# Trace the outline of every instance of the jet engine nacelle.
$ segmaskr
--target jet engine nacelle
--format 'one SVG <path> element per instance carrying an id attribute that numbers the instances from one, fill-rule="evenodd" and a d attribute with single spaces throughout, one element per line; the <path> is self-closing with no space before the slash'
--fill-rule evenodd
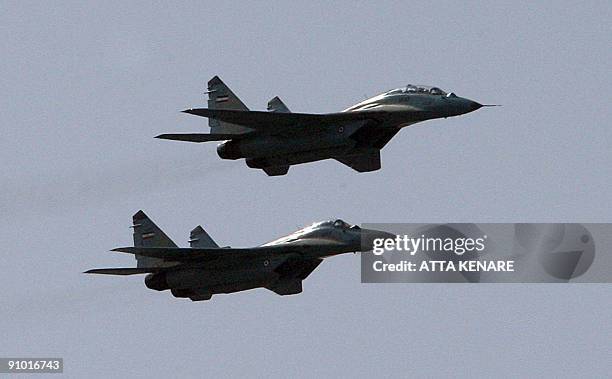
<path id="1" fill-rule="evenodd" d="M 223 143 L 222 143 L 217 146 L 217 152 L 219 157 L 223 159 L 229 159 L 234 160 L 244 157 L 240 148 L 240 141 L 228 141 Z"/>
<path id="2" fill-rule="evenodd" d="M 147 288 L 152 289 L 159 291 L 163 291 L 164 290 L 169 289 L 165 273 L 159 273 L 157 274 L 148 274 L 145 278 L 145 284 Z"/>

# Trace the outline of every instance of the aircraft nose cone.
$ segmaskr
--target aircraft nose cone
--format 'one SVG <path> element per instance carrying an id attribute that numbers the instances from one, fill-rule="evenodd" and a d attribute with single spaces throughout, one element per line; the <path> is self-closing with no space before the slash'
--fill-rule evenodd
<path id="1" fill-rule="evenodd" d="M 474 111 L 479 109 L 483 107 L 483 105 L 479 103 L 474 101 L 470 101 L 469 106 L 471 111 Z"/>
<path id="2" fill-rule="evenodd" d="M 368 229 L 363 229 L 361 235 L 361 242 L 363 250 L 366 251 L 372 249 L 373 243 L 374 245 L 374 240 L 381 239 L 394 239 L 397 235 L 383 231 Z"/>

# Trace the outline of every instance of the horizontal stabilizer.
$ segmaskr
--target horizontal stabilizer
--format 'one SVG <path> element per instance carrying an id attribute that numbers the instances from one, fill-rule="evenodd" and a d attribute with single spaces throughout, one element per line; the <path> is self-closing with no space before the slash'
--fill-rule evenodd
<path id="1" fill-rule="evenodd" d="M 197 143 L 213 141 L 222 141 L 234 139 L 240 139 L 245 138 L 252 133 L 234 134 L 219 134 L 197 133 L 187 133 L 183 134 L 160 134 L 154 138 L 180 141 L 193 142 Z"/>
<path id="2" fill-rule="evenodd" d="M 148 268 L 143 267 L 139 268 L 111 268 L 91 269 L 83 273 L 90 274 L 96 274 L 117 275 L 130 275 L 139 274 L 154 273 L 160 271 L 160 267 L 152 267 Z"/>

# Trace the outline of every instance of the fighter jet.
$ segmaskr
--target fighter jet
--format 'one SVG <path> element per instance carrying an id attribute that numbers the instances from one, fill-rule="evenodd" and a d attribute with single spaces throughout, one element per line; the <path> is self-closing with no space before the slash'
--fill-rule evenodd
<path id="1" fill-rule="evenodd" d="M 219 247 L 200 225 L 190 232 L 190 248 L 180 248 L 142 211 L 138 211 L 133 217 L 133 229 L 134 247 L 119 247 L 111 251 L 134 254 L 137 261 L 137 268 L 112 268 L 92 269 L 85 272 L 92 274 L 123 275 L 148 274 L 145 278 L 146 287 L 159 291 L 170 290 L 173 296 L 180 298 L 188 298 L 194 301 L 209 300 L 213 294 L 237 292 L 262 287 L 281 295 L 297 294 L 302 292 L 302 282 L 327 257 L 345 253 L 371 250 L 374 238 L 386 238 L 395 236 L 385 232 L 360 228 L 356 225 L 350 225 L 341 220 L 318 222 L 285 236 L 257 247 L 243 248 Z"/>
<path id="2" fill-rule="evenodd" d="M 486 105 L 448 93 L 436 87 L 411 85 L 391 90 L 361 102 L 337 113 L 321 114 L 291 113 L 288 107 L 277 97 L 269 101 L 267 111 L 251 111 L 230 89 L 219 77 L 215 76 L 208 83 L 208 108 L 187 109 L 182 112 L 209 118 L 210 134 L 197 133 L 189 134 L 160 134 L 156 138 L 191 142 L 226 141 L 217 146 L 217 152 L 220 158 L 234 160 L 244 158 L 248 167 L 261 169 L 270 176 L 285 175 L 292 165 L 327 159 L 334 159 L 362 173 L 381 169 L 380 151 L 401 128 L 426 120 L 456 116 L 477 110 Z"/>

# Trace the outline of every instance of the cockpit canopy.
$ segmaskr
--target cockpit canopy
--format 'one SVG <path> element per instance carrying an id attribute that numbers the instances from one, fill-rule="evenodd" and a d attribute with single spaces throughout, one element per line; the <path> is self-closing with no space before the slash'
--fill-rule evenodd
<path id="1" fill-rule="evenodd" d="M 338 228 L 343 228 L 343 229 L 352 227 L 351 226 L 351 225 L 344 221 L 340 219 L 326 221 L 315 223 L 310 227 L 330 226 L 332 226 Z"/>
<path id="2" fill-rule="evenodd" d="M 385 96 L 389 96 L 401 94 L 421 94 L 440 95 L 445 96 L 448 94 L 441 89 L 437 87 L 426 86 L 422 85 L 416 85 L 408 84 L 406 87 L 394 89 L 389 91 L 384 94 Z"/>
<path id="3" fill-rule="evenodd" d="M 344 221 L 340 219 L 338 219 L 333 222 L 334 227 L 345 228 L 349 228 L 350 226 L 349 224 Z"/>

